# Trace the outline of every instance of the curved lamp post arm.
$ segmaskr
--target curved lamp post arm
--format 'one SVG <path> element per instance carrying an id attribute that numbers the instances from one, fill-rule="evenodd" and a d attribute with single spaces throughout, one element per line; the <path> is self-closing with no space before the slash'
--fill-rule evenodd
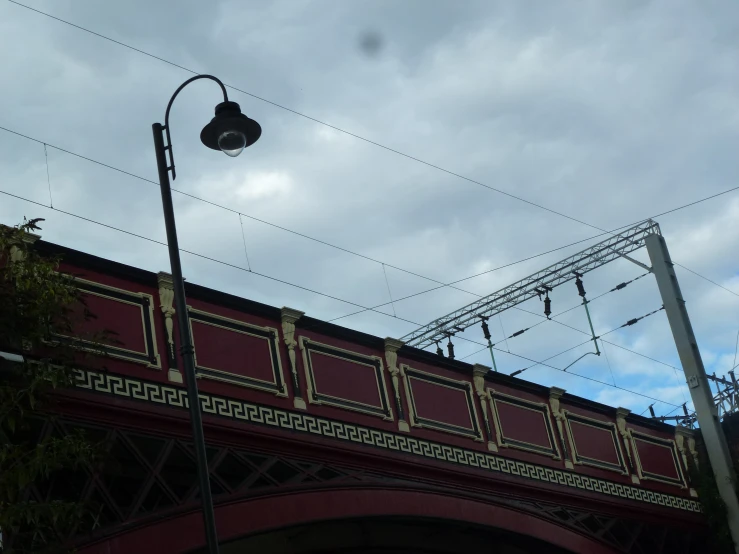
<path id="1" fill-rule="evenodd" d="M 201 74 L 193 77 L 187 80 L 178 87 L 172 96 L 167 106 L 165 114 L 164 127 L 165 132 L 166 132 L 167 144 L 164 149 L 169 151 L 169 160 L 170 164 L 166 169 L 171 172 L 173 181 L 176 179 L 176 174 L 170 132 L 169 115 L 173 102 L 178 95 L 186 86 L 194 81 L 201 79 L 209 79 L 216 82 L 220 87 L 223 93 L 224 102 L 228 102 L 228 97 L 226 88 L 221 80 L 214 76 L 205 74 Z"/>

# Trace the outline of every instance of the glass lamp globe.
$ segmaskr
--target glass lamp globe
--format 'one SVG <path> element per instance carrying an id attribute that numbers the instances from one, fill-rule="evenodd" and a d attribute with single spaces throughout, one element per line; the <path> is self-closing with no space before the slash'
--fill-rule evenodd
<path id="1" fill-rule="evenodd" d="M 247 144 L 247 138 L 243 132 L 236 130 L 227 130 L 220 134 L 218 138 L 218 145 L 222 152 L 223 152 L 230 157 L 237 157 L 243 151 Z"/>

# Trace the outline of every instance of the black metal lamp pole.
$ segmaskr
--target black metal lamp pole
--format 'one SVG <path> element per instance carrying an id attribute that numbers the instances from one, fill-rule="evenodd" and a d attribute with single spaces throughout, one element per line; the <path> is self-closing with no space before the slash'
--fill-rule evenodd
<path id="1" fill-rule="evenodd" d="M 185 86 L 198 79 L 211 79 L 219 84 L 223 93 L 224 101 L 216 106 L 214 119 L 201 131 L 201 141 L 211 149 L 220 150 L 234 158 L 261 136 L 261 128 L 258 123 L 242 114 L 238 104 L 228 101 L 226 88 L 218 78 L 208 75 L 198 75 L 186 81 L 175 91 L 166 109 L 164 127 L 159 122 L 152 125 L 157 162 L 173 284 L 175 305 L 179 331 L 180 347 L 183 363 L 189 408 L 196 454 L 197 467 L 207 546 L 209 554 L 218 554 L 219 550 L 203 429 L 201 408 L 197 386 L 193 343 L 191 334 L 183 279 L 169 177 L 171 170 L 172 180 L 176 178 L 170 134 L 169 113 L 174 99 Z M 167 144 L 165 147 L 163 131 L 166 131 Z M 166 158 L 169 150 L 169 164 Z"/>

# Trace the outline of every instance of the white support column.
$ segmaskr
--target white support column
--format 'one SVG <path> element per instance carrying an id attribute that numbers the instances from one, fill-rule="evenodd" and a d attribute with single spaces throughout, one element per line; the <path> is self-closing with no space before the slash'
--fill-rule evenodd
<path id="1" fill-rule="evenodd" d="M 167 344 L 168 378 L 169 382 L 183 383 L 183 378 L 178 366 L 178 360 L 175 349 L 173 325 L 173 320 L 175 313 L 175 309 L 173 305 L 174 295 L 173 283 L 171 274 L 164 272 L 159 272 L 157 276 L 159 291 L 160 307 L 165 319 L 165 337 Z"/>
<path id="2" fill-rule="evenodd" d="M 736 479 L 727 443 L 721 425 L 697 344 L 664 238 L 656 233 L 645 237 L 645 242 L 657 283 L 693 401 L 697 418 L 721 497 L 726 505 L 728 522 L 736 552 L 739 553 L 739 504 L 735 490 Z"/>
<path id="3" fill-rule="evenodd" d="M 294 398 L 293 403 L 295 408 L 304 410 L 307 409 L 305 401 L 302 397 L 297 367 L 295 348 L 298 344 L 295 338 L 295 322 L 304 315 L 304 312 L 286 307 L 281 308 L 281 321 L 284 341 L 288 349 L 288 353 L 289 359 Z"/>
<path id="4" fill-rule="evenodd" d="M 490 367 L 480 364 L 473 364 L 473 380 L 475 391 L 479 399 L 483 417 L 488 450 L 495 452 L 499 451 L 495 443 L 487 410 L 489 401 L 489 395 L 486 389 L 485 380 L 485 376 L 491 371 Z"/>
<path id="5" fill-rule="evenodd" d="M 574 453 L 567 448 L 567 441 L 565 425 L 566 425 L 564 412 L 560 406 L 560 398 L 567 391 L 557 387 L 550 387 L 550 393 L 549 400 L 551 413 L 555 420 L 560 440 L 564 462 L 567 469 L 574 469 L 573 461 L 574 459 Z"/>
<path id="6" fill-rule="evenodd" d="M 402 405 L 401 394 L 400 390 L 401 386 L 400 380 L 404 375 L 403 370 L 399 368 L 397 363 L 398 351 L 404 344 L 402 341 L 388 337 L 384 340 L 385 352 L 385 357 L 387 364 L 387 369 L 391 376 L 396 407 L 398 418 L 398 427 L 400 431 L 406 432 L 410 431 L 408 423 L 407 423 Z"/>

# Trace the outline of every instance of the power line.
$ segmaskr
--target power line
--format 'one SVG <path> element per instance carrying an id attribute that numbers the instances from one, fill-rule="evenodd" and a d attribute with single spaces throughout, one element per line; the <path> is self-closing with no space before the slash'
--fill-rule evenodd
<path id="1" fill-rule="evenodd" d="M 325 293 L 281 279 L 264 274 L 227 262 L 202 254 L 182 248 L 179 248 L 182 252 L 226 266 L 246 272 L 267 279 L 322 296 L 357 307 L 365 308 L 360 304 Z M 42 203 L 14 194 L 0 190 L 1 194 L 21 200 L 91 223 L 116 231 L 124 233 L 134 237 L 166 247 L 167 243 L 110 225 L 70 212 L 57 208 L 52 208 Z M 399 317 L 393 316 L 377 310 L 371 310 L 384 315 L 401 320 L 414 325 L 418 323 Z"/>
<path id="2" fill-rule="evenodd" d="M 585 239 L 514 262 L 501 266 L 449 283 L 444 283 L 440 281 L 420 274 L 364 255 L 310 236 L 270 222 L 249 215 L 192 194 L 173 188 L 173 191 L 191 198 L 239 215 L 248 268 L 251 271 L 243 230 L 242 216 L 339 250 L 412 275 L 441 285 L 388 302 L 384 303 L 329 320 L 331 322 L 368 311 L 372 311 L 390 304 L 394 307 L 394 303 L 436 290 L 447 287 L 479 297 L 483 295 L 454 286 L 454 284 L 527 261 L 598 237 L 605 233 Z M 52 148 L 73 156 L 154 185 L 159 186 L 157 182 L 66 149 L 1 126 L 0 129 L 7 132 Z M 677 370 L 674 366 L 609 341 L 601 340 L 619 348 Z M 552 321 L 558 324 L 587 335 L 586 332 L 556 320 L 555 318 L 579 307 L 579 304 L 552 317 Z M 621 289 L 630 283 L 647 275 L 643 274 L 627 282 L 622 283 L 610 290 L 590 300 L 593 301 L 610 292 Z M 516 306 L 517 310 L 543 317 L 539 314 L 524 309 Z M 544 319 L 530 328 L 537 326 L 548 320 Z M 696 204 L 701 200 L 685 205 L 688 207 Z M 718 195 L 712 195 L 705 199 L 712 199 Z"/>
<path id="3" fill-rule="evenodd" d="M 47 180 L 48 188 L 50 203 L 51 208 L 53 208 L 53 199 L 50 178 L 49 164 L 48 159 L 47 146 L 44 142 L 43 146 L 44 148 L 45 163 L 46 167 Z"/>
<path id="4" fill-rule="evenodd" d="M 181 251 L 194 256 L 248 273 L 270 280 L 351 305 L 362 307 L 360 304 L 337 297 L 258 272 L 250 271 L 246 268 L 195 252 L 180 248 Z M 0 190 L 1 194 L 14 198 L 94 224 L 156 244 L 167 247 L 164 242 L 141 235 L 70 212 L 56 208 L 52 208 L 42 203 L 14 194 Z M 635 391 L 612 385 L 606 382 L 575 373 L 567 372 L 572 375 L 610 387 L 616 388 L 639 396 L 658 401 L 674 406 L 675 405 Z M 538 361 L 513 352 L 507 352 L 511 355 L 553 369 L 564 372 L 564 370 L 543 362 Z M 414 325 L 420 325 L 413 321 L 382 312 L 376 312 Z M 482 345 L 483 344 L 463 337 L 458 337 L 474 344 Z M 565 352 L 577 347 L 568 348 Z M 368 311 L 373 308 L 363 308 Z M 501 352 L 507 351 L 495 348 Z"/>
<path id="5" fill-rule="evenodd" d="M 622 325 L 618 327 L 594 337 L 587 340 L 579 344 L 569 348 L 547 359 L 547 360 L 562 354 L 586 344 L 595 339 L 601 339 L 601 337 L 609 334 L 636 323 L 664 309 L 664 307 L 660 307 L 660 308 L 637 318 L 633 318 Z M 511 374 L 512 376 L 517 375 L 540 364 L 538 362 L 533 365 L 516 371 Z M 470 340 L 460 336 L 460 337 L 464 340 Z M 566 371 L 566 368 L 561 371 Z M 474 340 L 469 342 L 475 342 Z"/>
<path id="6" fill-rule="evenodd" d="M 382 264 L 382 268 L 390 300 L 393 312 L 394 315 L 398 315 L 396 313 L 395 306 L 393 300 L 392 293 L 390 287 L 388 278 L 385 266 L 385 264 Z"/>
<path id="7" fill-rule="evenodd" d="M 412 271 L 371 257 L 285 227 L 247 214 L 215 202 L 172 187 L 172 191 L 184 196 L 239 215 L 295 235 L 367 260 L 442 285 L 417 294 L 402 298 L 396 301 L 402 300 L 441 288 L 448 287 L 468 294 L 479 295 L 452 285 L 468 280 L 539 257 L 600 237 L 603 233 L 573 242 L 566 245 L 537 254 L 509 264 L 481 272 L 450 283 L 446 283 L 420 274 Z M 158 182 L 55 145 L 2 126 L 0 126 L 1 130 L 50 147 L 65 153 L 153 185 L 160 186 Z M 391 303 L 389 302 L 375 307 L 382 307 Z"/>
<path id="8" fill-rule="evenodd" d="M 225 84 L 227 87 L 274 106 L 363 141 L 398 155 L 461 179 L 562 217 L 598 230 L 602 230 L 595 226 L 566 214 L 481 182 L 419 158 L 341 128 L 247 91 L 230 84 Z M 198 74 L 198 72 L 122 42 L 111 38 L 71 22 L 13 0 L 7 0 L 14 4 L 50 18 L 111 42 L 193 74 Z"/>
<path id="9" fill-rule="evenodd" d="M 389 267 L 416 277 L 436 283 L 441 285 L 393 300 L 397 302 L 447 287 L 479 297 L 483 296 L 453 285 L 543 256 L 602 236 L 630 226 L 637 222 L 629 224 L 583 239 L 507 264 L 447 283 L 428 277 L 418 273 L 371 257 L 288 228 L 250 215 L 218 203 L 172 187 L 172 191 L 184 196 L 239 215 L 295 235 L 367 260 L 382 265 Z M 153 185 L 159 187 L 158 182 L 89 157 L 2 126 L 0 130 L 55 149 L 70 155 Z M 723 192 L 706 197 L 649 218 L 651 219 L 686 208 L 716 197 L 739 189 L 738 186 Z M 362 313 L 368 310 L 362 310 L 332 319 L 331 322 Z M 391 304 L 390 301 L 373 307 L 378 308 Z"/>
<path id="10" fill-rule="evenodd" d="M 679 263 L 673 261 L 674 265 L 676 265 L 705 280 L 726 291 L 735 296 L 739 297 L 739 294 L 702 275 L 694 271 Z"/>
<path id="11" fill-rule="evenodd" d="M 494 349 L 502 353 L 507 353 L 511 355 L 531 362 L 535 365 L 540 365 L 571 375 L 613 388 L 625 391 L 638 396 L 663 403 L 672 406 L 676 406 L 675 404 L 635 391 L 618 386 L 593 378 L 556 367 L 549 364 L 532 359 L 525 356 L 494 347 Z M 475 353 L 477 353 L 489 348 L 488 345 L 460 336 L 457 337 L 461 339 L 484 347 Z M 548 358 L 549 359 L 556 357 L 568 351 L 588 343 L 591 340 L 588 340 Z"/>
<path id="12" fill-rule="evenodd" d="M 435 279 L 381 261 L 309 236 L 304 234 L 249 215 L 219 204 L 173 188 L 175 192 L 230 212 L 238 214 L 242 228 L 242 239 L 244 243 L 245 255 L 247 262 L 248 270 L 251 271 L 250 262 L 246 248 L 242 216 L 247 217 L 282 230 L 368 260 L 384 266 L 389 266 L 395 269 L 442 285 L 389 302 L 377 305 L 371 308 L 365 308 L 328 321 L 332 322 L 353 315 L 369 311 L 374 311 L 378 313 L 383 313 L 376 309 L 391 304 L 395 314 L 394 303 L 435 290 L 443 288 L 447 286 L 456 290 L 479 297 L 479 294 L 454 286 L 454 284 L 535 258 L 589 240 L 585 239 L 502 266 L 461 279 L 452 283 L 444 283 Z M 159 187 L 157 182 L 88 157 L 52 144 L 48 144 L 43 141 L 4 127 L 0 126 L 2 130 L 43 145 L 45 149 L 47 145 L 60 151 L 140 180 Z M 609 341 L 601 339 L 605 342 L 634 354 L 677 370 L 674 366 Z M 555 318 L 572 310 L 577 309 L 579 304 L 567 310 L 561 312 L 551 319 L 556 323 L 586 335 L 586 332 L 564 323 L 556 320 Z M 606 294 L 622 288 L 645 275 L 643 274 L 610 290 L 590 300 L 595 300 Z M 539 314 L 517 307 L 517 310 L 543 317 Z M 530 328 L 537 326 L 548 320 L 544 319 Z M 697 201 L 686 205 L 686 207 L 697 203 Z M 706 198 L 711 199 L 717 195 Z M 506 341 L 510 337 L 505 337 Z"/>
<path id="13" fill-rule="evenodd" d="M 469 182 L 567 219 L 606 233 L 613 233 L 602 228 L 545 206 L 473 179 L 367 138 L 323 121 L 232 85 L 226 84 L 225 86 L 256 99 L 345 134 L 393 153 Z M 15 0 L 7 0 L 11 3 L 72 27 L 167 64 L 192 74 L 198 74 L 198 72 L 181 65 L 91 30 L 85 27 L 21 3 Z M 681 265 L 685 269 L 735 295 L 739 295 L 700 274 Z M 677 211 L 680 207 L 667 211 L 660 215 Z M 709 197 L 713 198 L 731 191 L 726 191 Z M 738 186 L 730 190 L 738 190 Z M 696 205 L 698 201 L 688 205 Z"/>

